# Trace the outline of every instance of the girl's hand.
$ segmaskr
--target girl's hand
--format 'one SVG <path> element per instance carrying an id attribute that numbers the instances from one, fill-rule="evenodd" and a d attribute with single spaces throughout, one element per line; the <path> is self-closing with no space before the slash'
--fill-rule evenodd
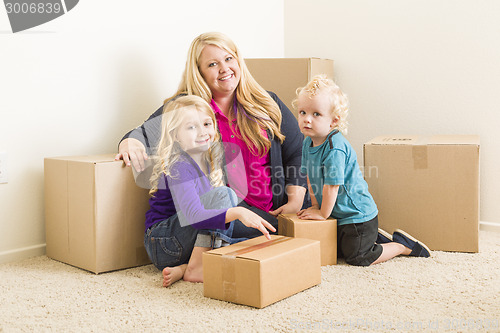
<path id="1" fill-rule="evenodd" d="M 324 217 L 321 212 L 319 208 L 314 206 L 300 211 L 297 215 L 299 219 L 316 220 L 326 220 L 327 217 Z"/>
<path id="2" fill-rule="evenodd" d="M 138 172 L 144 171 L 145 167 L 145 162 L 148 158 L 144 145 L 138 140 L 133 138 L 127 138 L 122 141 L 119 146 L 119 153 L 115 156 L 115 160 L 119 160 L 122 159 L 127 166 L 133 165 L 134 169 Z"/>
<path id="3" fill-rule="evenodd" d="M 276 229 L 267 221 L 263 219 L 258 215 L 251 211 L 243 207 L 234 207 L 227 210 L 226 216 L 226 220 L 233 221 L 231 220 L 239 219 L 245 226 L 257 229 L 265 235 L 267 239 L 271 239 L 268 229 L 272 231 L 272 232 L 276 232 Z"/>

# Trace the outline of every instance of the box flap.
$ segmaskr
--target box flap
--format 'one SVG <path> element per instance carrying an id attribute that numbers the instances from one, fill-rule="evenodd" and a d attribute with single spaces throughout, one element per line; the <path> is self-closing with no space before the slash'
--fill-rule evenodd
<path id="1" fill-rule="evenodd" d="M 115 161 L 114 156 L 115 158 L 116 154 L 103 154 L 101 155 L 91 155 L 73 156 L 69 156 L 53 157 L 47 158 L 45 159 L 62 160 L 79 162 L 98 163 L 107 162 L 124 163 L 121 161 Z"/>
<path id="2" fill-rule="evenodd" d="M 475 135 L 436 135 L 430 136 L 408 135 L 385 135 L 374 138 L 364 145 L 478 145 L 479 147 L 480 141 L 479 136 Z"/>
<path id="3" fill-rule="evenodd" d="M 314 243 L 319 241 L 299 238 L 294 238 L 276 235 L 271 235 L 271 240 L 266 240 L 264 235 L 262 236 L 238 243 L 229 248 L 225 247 L 209 251 L 210 253 L 224 256 L 261 261 L 275 256 L 287 251 L 291 251 L 295 249 L 300 245 L 306 245 Z"/>

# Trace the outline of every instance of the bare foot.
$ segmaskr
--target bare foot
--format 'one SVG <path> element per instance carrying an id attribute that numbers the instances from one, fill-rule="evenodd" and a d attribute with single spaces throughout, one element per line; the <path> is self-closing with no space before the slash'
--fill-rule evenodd
<path id="1" fill-rule="evenodd" d="M 195 265 L 188 265 L 188 267 L 187 267 L 184 275 L 183 278 L 184 281 L 195 282 L 203 282 L 203 266 L 201 265 L 193 266 Z"/>
<path id="2" fill-rule="evenodd" d="M 194 247 L 193 251 L 184 274 L 183 279 L 184 281 L 195 282 L 203 282 L 203 276 L 202 253 L 211 249 L 207 247 Z"/>
<path id="3" fill-rule="evenodd" d="M 174 283 L 182 278 L 185 272 L 186 268 L 186 264 L 174 267 L 168 267 L 164 268 L 162 272 L 163 278 L 163 285 L 164 287 L 168 287 Z"/>

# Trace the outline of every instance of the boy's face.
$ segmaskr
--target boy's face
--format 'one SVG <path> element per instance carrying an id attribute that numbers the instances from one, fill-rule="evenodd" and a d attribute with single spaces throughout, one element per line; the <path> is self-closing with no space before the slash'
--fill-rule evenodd
<path id="1" fill-rule="evenodd" d="M 302 93 L 299 95 L 297 104 L 298 110 L 298 121 L 301 132 L 306 136 L 308 136 L 312 139 L 314 147 L 315 146 L 322 144 L 337 122 L 338 118 L 333 116 L 330 111 L 331 107 L 330 100 L 325 92 L 321 92 L 316 95 L 311 97 L 306 93 Z"/>
<path id="2" fill-rule="evenodd" d="M 183 122 L 182 122 L 177 131 L 176 138 L 183 150 L 191 154 L 194 153 L 201 153 L 207 151 L 214 139 L 215 135 L 215 125 L 211 117 L 205 113 L 193 107 L 191 108 L 186 108 Z"/>

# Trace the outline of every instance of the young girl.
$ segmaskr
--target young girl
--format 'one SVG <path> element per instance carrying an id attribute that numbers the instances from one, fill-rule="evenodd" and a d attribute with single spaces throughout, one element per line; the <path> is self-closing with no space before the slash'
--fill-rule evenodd
<path id="1" fill-rule="evenodd" d="M 401 254 L 420 257 L 430 257 L 430 251 L 424 244 L 399 229 L 391 235 L 378 228 L 378 210 L 359 168 L 355 151 L 341 133 L 347 133 L 348 100 L 337 85 L 323 75 L 314 77 L 306 86 L 297 90 L 297 99 L 293 102 L 298 111 L 298 120 L 301 131 L 306 137 L 303 143 L 301 172 L 306 174 L 312 203 L 311 207 L 300 211 L 297 215 L 302 219 L 325 219 L 331 216 L 338 221 L 338 252 L 349 265 L 366 266 L 382 262 Z"/>
<path id="2" fill-rule="evenodd" d="M 215 116 L 209 104 L 199 97 L 191 95 L 180 97 L 168 103 L 162 116 L 162 133 L 157 152 L 157 158 L 151 179 L 152 186 L 151 190 L 150 209 L 146 214 L 145 248 L 153 264 L 163 272 L 163 284 L 166 288 L 179 279 L 195 282 L 203 282 L 202 265 L 202 253 L 212 248 L 226 245 L 238 241 L 232 238 L 232 221 L 238 219 L 246 226 L 256 228 L 270 239 L 268 229 L 274 232 L 275 228 L 256 214 L 243 207 L 237 207 L 237 198 L 233 190 L 225 186 L 223 180 L 223 151 L 220 141 L 220 136 L 216 128 Z"/>

